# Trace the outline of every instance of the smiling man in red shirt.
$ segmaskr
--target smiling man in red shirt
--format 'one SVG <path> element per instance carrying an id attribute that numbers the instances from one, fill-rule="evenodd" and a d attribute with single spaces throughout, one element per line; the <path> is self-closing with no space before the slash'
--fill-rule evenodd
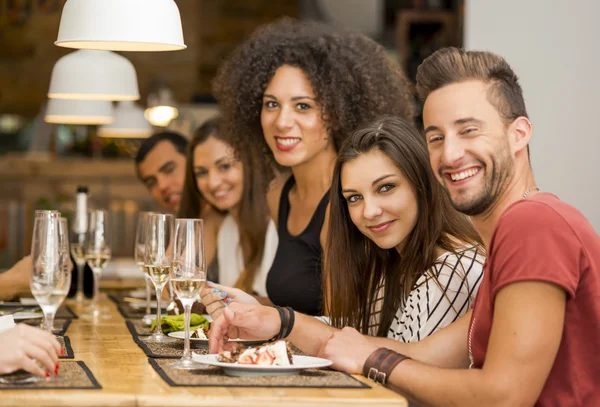
<path id="1" fill-rule="evenodd" d="M 528 144 L 532 135 L 532 126 L 527 116 L 522 91 L 516 76 L 505 60 L 491 53 L 447 48 L 435 53 L 423 62 L 417 73 L 417 87 L 424 102 L 424 126 L 432 167 L 457 209 L 471 217 L 488 251 L 483 280 L 472 311 L 460 320 L 417 344 L 405 344 L 377 338 L 365 338 L 350 327 L 334 334 L 321 351 L 321 355 L 332 360 L 337 368 L 353 373 L 371 372 L 370 377 L 395 385 L 400 391 L 420 404 L 443 406 L 600 406 L 600 237 L 581 213 L 548 192 L 541 192 L 536 186 L 530 164 Z M 394 349 L 386 357 L 380 347 Z"/>

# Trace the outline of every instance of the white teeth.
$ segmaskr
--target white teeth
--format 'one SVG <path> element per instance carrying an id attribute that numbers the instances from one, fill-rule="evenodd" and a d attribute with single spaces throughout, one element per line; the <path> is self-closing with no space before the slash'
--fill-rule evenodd
<path id="1" fill-rule="evenodd" d="M 458 173 L 450 175 L 452 180 L 455 181 L 459 181 L 472 176 L 479 172 L 479 169 L 475 168 L 474 168 Z"/>
<path id="2" fill-rule="evenodd" d="M 298 138 L 278 138 L 277 141 L 280 144 L 284 146 L 290 146 L 299 142 L 301 140 Z"/>

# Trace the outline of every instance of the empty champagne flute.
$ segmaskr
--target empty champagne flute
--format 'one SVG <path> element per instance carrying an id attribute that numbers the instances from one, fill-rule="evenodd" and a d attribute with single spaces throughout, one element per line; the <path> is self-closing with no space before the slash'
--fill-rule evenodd
<path id="1" fill-rule="evenodd" d="M 135 251 L 134 256 L 137 264 L 144 276 L 146 287 L 146 307 L 144 321 L 151 313 L 151 288 L 152 283 L 149 275 L 145 273 L 144 264 L 145 243 L 146 237 L 145 230 L 148 220 L 149 215 L 154 212 L 140 212 L 138 215 L 136 231 L 135 246 Z"/>
<path id="2" fill-rule="evenodd" d="M 180 369 L 190 369 L 207 368 L 207 366 L 193 361 L 191 356 L 190 347 L 190 316 L 193 303 L 199 299 L 201 290 L 204 286 L 206 281 L 206 269 L 204 247 L 203 220 L 198 219 L 176 219 L 172 268 L 170 272 L 172 285 L 177 296 L 183 305 L 185 318 L 185 339 L 184 350 L 182 358 L 169 366 Z"/>
<path id="3" fill-rule="evenodd" d="M 162 333 L 161 322 L 161 294 L 164 287 L 169 279 L 169 274 L 173 258 L 173 242 L 174 224 L 172 215 L 154 213 L 149 215 L 146 228 L 146 236 L 144 258 L 144 267 L 146 272 L 151 279 L 155 287 L 157 300 L 156 327 L 153 334 L 144 339 L 145 342 L 156 343 L 168 343 L 176 341 L 166 336 Z"/>
<path id="4" fill-rule="evenodd" d="M 92 305 L 90 313 L 84 315 L 85 318 L 96 320 L 97 318 L 107 319 L 111 318 L 109 314 L 102 314 L 98 303 L 99 299 L 99 282 L 102 271 L 107 265 L 111 258 L 110 235 L 108 224 L 108 215 L 106 210 L 91 210 L 89 213 L 88 230 L 85 254 L 86 261 L 92 270 L 94 278 L 94 291 L 92 301 Z"/>

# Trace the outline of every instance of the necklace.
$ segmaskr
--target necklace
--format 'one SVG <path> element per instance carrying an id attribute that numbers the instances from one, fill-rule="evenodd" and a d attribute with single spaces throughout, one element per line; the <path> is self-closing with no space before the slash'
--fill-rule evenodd
<path id="1" fill-rule="evenodd" d="M 472 339 L 473 327 L 475 323 L 475 316 L 470 326 L 468 337 L 468 349 L 470 365 L 469 364 L 469 369 L 472 369 L 474 364 L 474 359 L 472 349 Z"/>
<path id="2" fill-rule="evenodd" d="M 539 191 L 541 190 L 537 187 L 536 186 L 529 188 L 523 195 L 523 199 L 525 199 L 531 192 L 535 191 Z"/>

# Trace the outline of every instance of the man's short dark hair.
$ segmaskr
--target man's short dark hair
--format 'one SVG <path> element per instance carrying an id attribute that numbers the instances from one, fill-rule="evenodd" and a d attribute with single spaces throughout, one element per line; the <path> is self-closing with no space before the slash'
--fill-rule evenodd
<path id="1" fill-rule="evenodd" d="M 136 165 L 142 162 L 153 148 L 157 145 L 156 144 L 162 141 L 168 141 L 174 146 L 176 150 L 183 155 L 185 155 L 186 148 L 188 144 L 188 141 L 185 137 L 178 133 L 166 131 L 154 134 L 142 142 L 135 158 Z"/>

